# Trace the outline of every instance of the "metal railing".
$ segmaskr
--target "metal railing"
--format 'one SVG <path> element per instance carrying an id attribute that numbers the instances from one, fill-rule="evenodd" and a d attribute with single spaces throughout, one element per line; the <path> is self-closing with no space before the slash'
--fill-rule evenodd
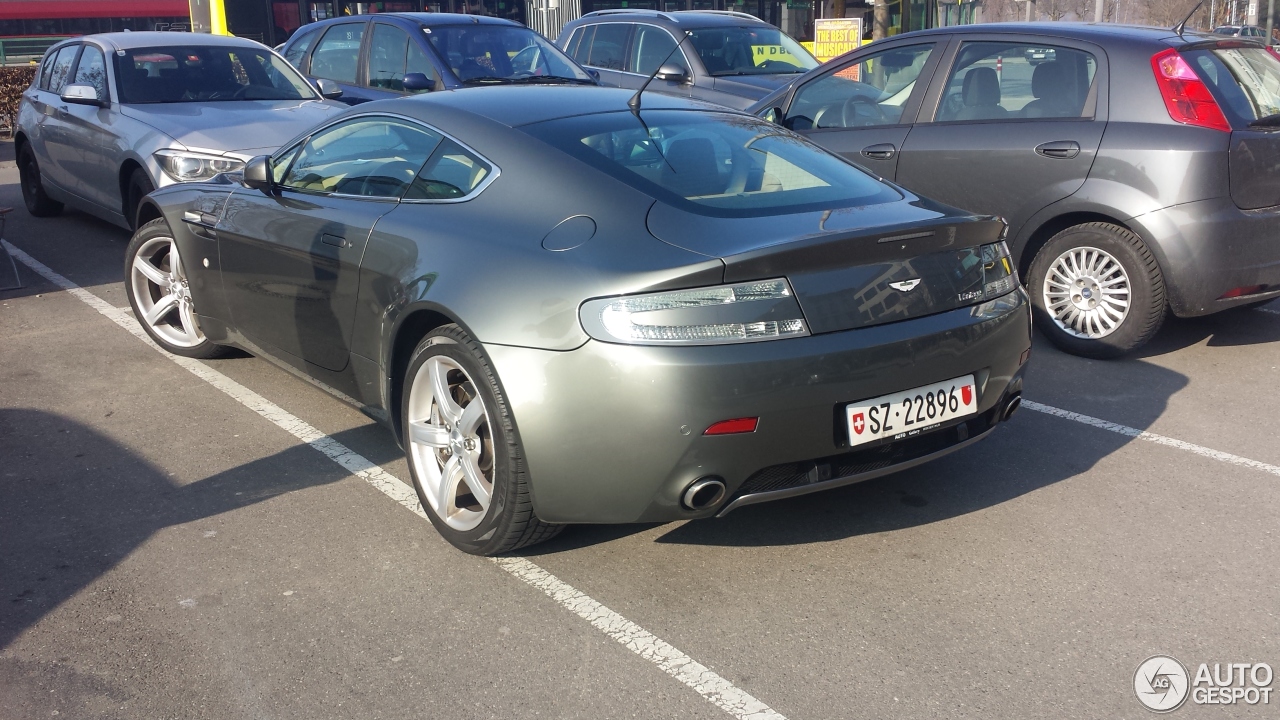
<path id="1" fill-rule="evenodd" d="M 0 37 L 0 66 L 23 65 L 38 61 L 50 46 L 71 36 L 19 36 L 17 37 Z"/>

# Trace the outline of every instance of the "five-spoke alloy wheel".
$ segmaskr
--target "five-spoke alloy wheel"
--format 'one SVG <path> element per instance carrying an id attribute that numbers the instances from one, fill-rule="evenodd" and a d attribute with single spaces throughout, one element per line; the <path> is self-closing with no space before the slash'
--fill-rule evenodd
<path id="1" fill-rule="evenodd" d="M 126 290 L 135 315 L 151 338 L 169 352 L 190 357 L 211 358 L 221 354 L 225 349 L 210 342 L 201 331 L 190 289 L 190 284 L 178 246 L 164 219 L 157 219 L 145 225 L 136 232 L 126 253 Z"/>
<path id="2" fill-rule="evenodd" d="M 1113 358 L 1132 351 L 1148 342 L 1162 324 L 1166 309 L 1165 289 L 1158 263 L 1139 237 L 1123 227 L 1106 223 L 1094 222 L 1070 227 L 1053 236 L 1037 253 L 1031 263 L 1027 279 L 1040 328 L 1055 345 L 1070 353 L 1092 358 Z"/>
<path id="3" fill-rule="evenodd" d="M 424 337 L 409 359 L 402 388 L 401 417 L 402 438 L 414 485 L 425 512 L 444 538 L 456 547 L 472 554 L 493 555 L 545 540 L 557 534 L 563 526 L 542 522 L 534 513 L 520 444 L 503 392 L 481 346 L 456 325 L 444 325 Z"/>

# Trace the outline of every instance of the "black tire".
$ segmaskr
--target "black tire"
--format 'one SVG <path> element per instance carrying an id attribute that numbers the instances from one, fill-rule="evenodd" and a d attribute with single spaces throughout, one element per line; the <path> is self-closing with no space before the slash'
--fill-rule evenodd
<path id="1" fill-rule="evenodd" d="M 462 551 L 476 555 L 491 556 L 542 542 L 558 534 L 565 526 L 543 522 L 535 514 L 530 496 L 529 479 L 520 441 L 503 391 L 482 347 L 458 326 L 452 324 L 437 328 L 421 340 L 410 358 L 404 379 L 400 412 L 403 445 L 409 457 L 409 466 L 415 489 L 427 516 L 444 539 Z M 450 526 L 434 509 L 423 484 L 410 435 L 410 407 L 413 382 L 427 361 L 438 356 L 444 356 L 460 367 L 472 382 L 463 387 L 481 399 L 488 414 L 487 426 L 492 450 L 491 471 L 493 483 L 490 505 L 477 526 L 468 530 L 460 530 Z M 424 457 L 422 463 L 435 462 L 434 458 Z"/>
<path id="2" fill-rule="evenodd" d="M 1116 358 L 1132 352 L 1146 344 L 1160 328 L 1166 314 L 1166 294 L 1163 276 L 1154 256 L 1138 236 L 1126 229 L 1109 223 L 1093 222 L 1071 227 L 1058 233 L 1037 252 L 1029 268 L 1027 284 L 1039 327 L 1054 345 L 1068 353 L 1096 359 Z M 1051 313 L 1046 302 L 1046 282 L 1051 266 L 1068 252 L 1087 248 L 1102 250 L 1117 261 L 1127 277 L 1130 291 L 1128 311 L 1119 324 L 1107 333 L 1084 337 L 1067 329 Z"/>
<path id="3" fill-rule="evenodd" d="M 138 287 L 140 283 L 135 281 L 134 259 L 143 251 L 154 264 L 164 266 L 169 260 L 162 252 L 145 249 L 150 245 L 160 244 L 165 239 L 172 239 L 172 233 L 166 221 L 161 217 L 147 223 L 136 231 L 126 249 L 124 272 L 126 293 L 136 318 L 153 341 L 169 352 L 177 355 L 199 359 L 211 359 L 227 355 L 232 349 L 211 342 L 201 334 L 197 335 L 198 341 L 187 345 L 175 344 L 147 322 L 142 303 L 146 302 L 150 306 L 158 305 L 155 301 L 166 292 L 154 286 Z M 181 325 L 181 319 L 174 319 L 170 313 L 165 313 L 169 325 Z M 148 292 L 148 296 L 145 300 L 137 297 L 140 291 Z M 176 314 L 182 310 L 179 306 L 172 313 Z"/>
<path id="4" fill-rule="evenodd" d="M 64 209 L 64 205 L 48 197 L 44 190 L 38 164 L 33 151 L 28 144 L 24 144 L 18 155 L 18 164 L 21 188 L 25 206 L 31 215 L 37 217 L 49 217 L 58 215 Z"/>
<path id="5" fill-rule="evenodd" d="M 137 211 L 142 200 L 156 188 L 145 171 L 140 168 L 135 168 L 131 175 L 127 186 L 126 199 L 126 205 L 123 209 L 126 215 L 126 219 L 131 229 L 136 229 Z"/>

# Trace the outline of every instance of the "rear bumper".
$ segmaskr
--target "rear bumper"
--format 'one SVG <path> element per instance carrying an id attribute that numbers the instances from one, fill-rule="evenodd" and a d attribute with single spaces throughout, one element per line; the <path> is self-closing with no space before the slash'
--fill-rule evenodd
<path id="1" fill-rule="evenodd" d="M 1158 252 L 1171 308 L 1176 315 L 1184 317 L 1204 315 L 1280 295 L 1280 207 L 1257 210 L 1240 210 L 1226 197 L 1177 205 L 1133 218 L 1134 229 Z M 1267 287 L 1263 293 L 1222 300 L 1217 299 L 1230 290 L 1258 285 Z"/>
<path id="2" fill-rule="evenodd" d="M 624 346 L 591 341 L 575 351 L 555 352 L 504 346 L 486 346 L 510 403 L 532 481 L 533 502 L 539 517 L 549 522 L 604 523 L 665 521 L 709 516 L 736 504 L 771 499 L 778 488 L 790 495 L 883 474 L 944 454 L 994 427 L 1010 393 L 1020 390 L 1020 358 L 1030 346 L 1030 318 L 1026 295 L 1020 289 L 993 302 L 893 324 L 804 338 L 739 345 L 685 348 Z M 978 416 L 915 438 L 849 453 L 840 409 L 846 403 L 931 383 L 974 372 L 978 387 Z M 697 513 L 681 507 L 680 494 L 692 481 L 711 474 L 725 480 L 726 500 Z M 755 433 L 707 437 L 701 433 L 714 422 L 741 417 L 760 417 Z M 796 464 L 789 487 L 743 485 L 763 471 Z"/>

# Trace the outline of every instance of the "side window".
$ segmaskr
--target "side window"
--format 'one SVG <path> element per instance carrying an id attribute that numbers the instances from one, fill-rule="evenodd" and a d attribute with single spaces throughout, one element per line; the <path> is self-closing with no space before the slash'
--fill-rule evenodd
<path id="1" fill-rule="evenodd" d="M 441 140 L 440 135 L 425 128 L 395 119 L 382 117 L 361 117 L 344 122 L 318 132 L 307 141 L 281 181 L 282 186 L 301 191 L 383 198 L 398 198 L 407 189 Z"/>
<path id="2" fill-rule="evenodd" d="M 418 43 L 410 42 L 408 48 L 406 68 L 405 73 L 423 73 L 430 80 L 437 83 L 441 78 L 435 65 Z M 411 91 L 417 93 L 428 92 L 426 90 Z"/>
<path id="3" fill-rule="evenodd" d="M 104 55 L 98 47 L 86 44 L 79 60 L 73 82 L 77 84 L 86 84 L 95 87 L 100 100 L 108 100 L 107 81 Z"/>
<path id="4" fill-rule="evenodd" d="M 569 51 L 574 60 L 583 65 L 587 65 L 587 59 L 589 55 L 591 43 L 598 25 L 590 25 L 578 29 L 575 32 L 574 40 L 571 40 L 571 50 Z M 577 45 L 572 45 L 575 40 Z"/>
<path id="5" fill-rule="evenodd" d="M 310 74 L 316 77 L 351 84 L 356 82 L 360 48 L 366 24 L 362 23 L 345 23 L 332 26 L 320 41 L 311 57 Z"/>
<path id="6" fill-rule="evenodd" d="M 596 68 L 615 70 L 623 70 L 628 37 L 631 30 L 631 23 L 608 23 L 597 26 L 589 46 L 585 64 Z"/>
<path id="7" fill-rule="evenodd" d="M 81 45 L 70 45 L 62 48 L 52 60 L 50 74 L 47 86 L 47 90 L 54 93 L 60 93 L 62 88 L 68 81 L 71 75 L 71 70 L 77 53 Z"/>
<path id="8" fill-rule="evenodd" d="M 367 73 L 369 86 L 393 91 L 402 92 L 409 38 L 404 31 L 396 27 L 381 23 L 375 23 L 369 48 Z"/>
<path id="9" fill-rule="evenodd" d="M 271 171 L 273 181 L 277 184 L 283 184 L 286 172 L 289 170 L 291 165 L 298 155 L 303 145 L 304 144 L 300 143 L 283 153 L 271 159 Z"/>
<path id="10" fill-rule="evenodd" d="M 566 53 L 572 57 L 576 51 L 578 44 L 582 37 L 583 33 L 583 27 L 578 27 L 572 32 L 562 48 Z"/>
<path id="11" fill-rule="evenodd" d="M 1097 62 L 1092 54 L 1071 48 L 996 42 L 963 43 L 954 63 L 935 119 L 940 122 L 1015 119 L 1081 118 L 1093 112 L 1086 105 L 1097 68 Z"/>
<path id="12" fill-rule="evenodd" d="M 899 124 L 906 105 L 935 46 L 931 43 L 890 49 L 864 58 L 809 83 L 799 89 L 791 105 L 784 125 L 795 130 L 866 127 Z"/>
<path id="13" fill-rule="evenodd" d="M 648 75 L 654 73 L 662 62 L 670 55 L 669 63 L 682 67 L 688 75 L 689 70 L 682 51 L 672 53 L 676 46 L 676 40 L 664 29 L 654 26 L 641 24 L 637 26 L 627 65 L 627 71 Z"/>
<path id="14" fill-rule="evenodd" d="M 284 56 L 287 61 L 296 68 L 300 70 L 304 70 L 301 66 L 302 59 L 319 34 L 315 29 L 297 36 L 285 51 Z"/>
<path id="15" fill-rule="evenodd" d="M 464 198 L 476 190 L 492 171 L 488 164 L 451 140 L 445 139 L 436 150 L 404 196 L 404 200 L 448 200 Z"/>

